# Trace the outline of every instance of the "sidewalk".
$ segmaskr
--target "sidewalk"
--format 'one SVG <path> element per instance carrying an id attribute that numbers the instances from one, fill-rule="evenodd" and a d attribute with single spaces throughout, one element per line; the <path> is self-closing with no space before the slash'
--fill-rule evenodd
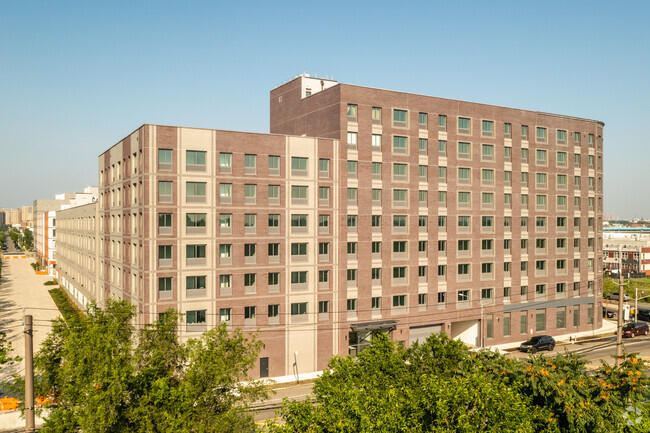
<path id="1" fill-rule="evenodd" d="M 34 353 L 36 353 L 51 328 L 51 320 L 59 316 L 59 312 L 47 290 L 57 286 L 44 286 L 43 283 L 52 279 L 52 277 L 36 275 L 30 264 L 34 261 L 28 254 L 25 258 L 14 258 L 2 260 L 2 278 L 0 282 L 0 331 L 7 333 L 7 339 L 12 345 L 12 351 L 11 356 L 18 356 L 23 357 L 25 352 L 22 326 L 24 313 L 33 315 L 34 343 Z M 6 379 L 8 375 L 16 373 L 22 374 L 24 370 L 24 363 L 18 363 L 11 366 L 6 366 L 0 372 L 0 380 Z"/>
<path id="2" fill-rule="evenodd" d="M 598 329 L 587 331 L 569 333 L 553 337 L 557 343 L 569 344 L 573 341 L 584 341 L 593 338 L 610 337 L 615 335 L 617 327 L 616 321 L 612 321 L 607 319 L 603 319 L 603 326 Z M 522 341 L 491 346 L 487 348 L 501 352 L 507 351 L 518 348 L 522 342 L 527 341 L 522 339 Z"/>

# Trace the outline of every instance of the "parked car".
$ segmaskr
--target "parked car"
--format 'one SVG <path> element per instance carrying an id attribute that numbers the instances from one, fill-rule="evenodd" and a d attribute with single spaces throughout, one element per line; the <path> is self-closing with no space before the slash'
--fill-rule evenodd
<path id="1" fill-rule="evenodd" d="M 611 293 L 607 295 L 606 294 L 606 299 L 610 300 L 614 300 L 618 301 L 619 299 L 619 293 Z M 624 301 L 626 301 L 626 302 L 630 300 L 630 296 L 626 293 L 624 293 Z"/>
<path id="2" fill-rule="evenodd" d="M 606 318 L 612 318 L 615 316 L 615 312 L 605 307 L 602 307 L 603 317 Z"/>
<path id="3" fill-rule="evenodd" d="M 637 335 L 647 335 L 650 333 L 650 329 L 647 323 L 643 322 L 630 322 L 632 323 L 625 324 L 622 329 L 622 337 L 633 337 Z"/>
<path id="4" fill-rule="evenodd" d="M 520 345 L 519 350 L 523 352 L 528 352 L 535 353 L 540 350 L 554 350 L 555 345 L 555 341 L 553 337 L 545 335 L 541 336 L 535 336 Z"/>
<path id="5" fill-rule="evenodd" d="M 645 309 L 639 308 L 638 311 L 636 319 L 638 320 L 649 321 L 650 321 L 650 311 L 649 309 Z"/>

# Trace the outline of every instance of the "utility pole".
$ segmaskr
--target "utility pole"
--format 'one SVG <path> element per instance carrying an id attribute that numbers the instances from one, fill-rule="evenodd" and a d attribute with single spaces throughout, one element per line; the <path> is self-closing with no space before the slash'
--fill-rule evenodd
<path id="1" fill-rule="evenodd" d="M 619 366 L 621 360 L 623 356 L 622 333 L 623 321 L 623 311 L 624 291 L 623 287 L 622 264 L 622 247 L 623 246 L 619 245 L 619 256 L 618 260 L 619 274 L 619 293 L 617 321 L 617 327 L 616 344 L 617 348 L 616 355 L 616 366 Z"/>
<path id="2" fill-rule="evenodd" d="M 33 319 L 32 315 L 25 315 L 24 320 L 25 350 L 25 415 L 26 427 L 25 431 L 30 433 L 35 431 L 34 398 L 33 353 Z"/>

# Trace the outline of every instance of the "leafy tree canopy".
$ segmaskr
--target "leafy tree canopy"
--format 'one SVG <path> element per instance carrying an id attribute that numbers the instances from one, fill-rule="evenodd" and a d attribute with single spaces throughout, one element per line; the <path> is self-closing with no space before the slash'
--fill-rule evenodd
<path id="1" fill-rule="evenodd" d="M 576 355 L 565 353 L 552 358 L 536 355 L 524 360 L 518 360 L 488 351 L 471 352 L 461 343 L 439 335 L 430 336 L 425 342 L 406 349 L 381 334 L 356 359 L 335 357 L 330 362 L 329 369 L 314 385 L 313 398 L 304 402 L 285 402 L 280 410 L 286 424 L 268 423 L 269 431 L 276 433 L 299 432 L 470 432 L 482 431 L 499 432 L 592 432 L 647 431 L 647 417 L 641 416 L 638 424 L 628 426 L 625 415 L 628 406 L 637 407 L 647 388 L 647 378 L 642 372 L 644 362 L 629 354 L 619 368 L 606 364 L 594 375 L 587 372 L 584 361 Z"/>
<path id="2" fill-rule="evenodd" d="M 35 358 L 37 395 L 48 396 L 49 403 L 43 432 L 83 431 L 88 432 L 238 432 L 254 431 L 255 425 L 246 408 L 251 401 L 266 397 L 267 389 L 257 382 L 243 383 L 258 356 L 261 343 L 255 337 L 247 337 L 239 330 L 230 331 L 224 325 L 206 332 L 199 338 L 183 343 L 177 337 L 178 314 L 172 311 L 163 314 L 159 322 L 137 331 L 133 325 L 134 307 L 126 301 L 109 301 L 104 310 L 92 305 L 84 318 L 55 319 L 53 328 Z"/>

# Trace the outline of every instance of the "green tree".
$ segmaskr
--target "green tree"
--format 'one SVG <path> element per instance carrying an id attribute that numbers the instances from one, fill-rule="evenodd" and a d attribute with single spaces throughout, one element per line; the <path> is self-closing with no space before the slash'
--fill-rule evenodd
<path id="1" fill-rule="evenodd" d="M 245 407 L 250 401 L 266 397 L 266 388 L 257 382 L 243 383 L 257 358 L 261 343 L 254 338 L 247 338 L 240 330 L 230 331 L 223 325 L 185 343 L 180 342 L 177 335 L 178 315 L 173 311 L 163 314 L 159 322 L 145 326 L 138 333 L 133 325 L 134 307 L 123 301 L 108 301 L 105 310 L 91 305 L 85 318 L 55 321 L 53 329 L 34 360 L 38 377 L 37 393 L 52 397 L 43 432 L 75 431 L 94 432 L 204 432 L 255 431 L 255 423 Z"/>
<path id="2" fill-rule="evenodd" d="M 33 248 L 33 234 L 31 230 L 27 229 L 25 229 L 23 233 L 23 239 L 26 251 L 31 251 Z"/>
<path id="3" fill-rule="evenodd" d="M 10 238 L 14 243 L 18 243 L 21 237 L 21 233 L 20 232 L 17 228 L 12 228 L 9 233 Z"/>
<path id="4" fill-rule="evenodd" d="M 443 336 L 431 336 L 423 343 L 405 349 L 385 336 L 379 336 L 356 359 L 335 357 L 330 361 L 330 369 L 314 385 L 314 398 L 303 402 L 285 402 L 281 410 L 285 425 L 267 424 L 274 433 L 299 432 L 450 432 L 493 431 L 544 432 L 604 432 L 640 431 L 648 425 L 647 412 L 641 401 L 648 388 L 643 361 L 629 354 L 619 368 L 605 364 L 594 376 L 586 370 L 585 363 L 579 356 L 566 353 L 550 358 L 538 354 L 521 361 L 489 351 L 470 352 L 463 344 Z M 642 408 L 638 426 L 628 425 L 625 413 L 631 414 L 629 406 Z"/>

